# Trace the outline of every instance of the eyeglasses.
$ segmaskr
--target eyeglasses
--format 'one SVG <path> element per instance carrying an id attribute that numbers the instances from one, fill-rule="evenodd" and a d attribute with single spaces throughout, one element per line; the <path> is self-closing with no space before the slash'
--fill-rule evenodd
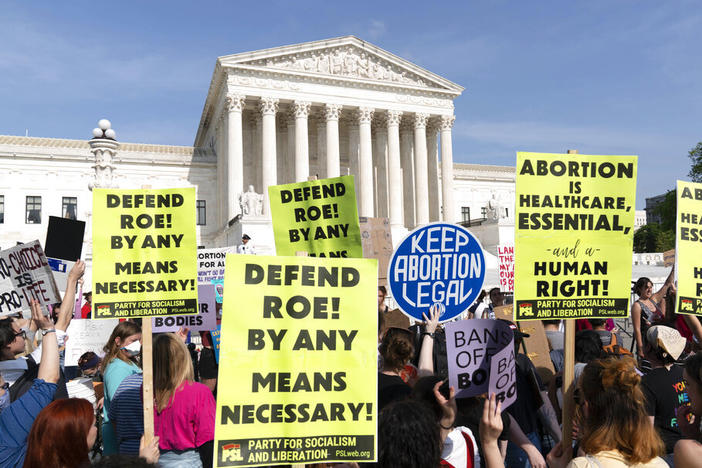
<path id="1" fill-rule="evenodd" d="M 15 338 L 20 336 L 24 339 L 26 339 L 26 331 L 24 330 L 19 331 L 21 332 L 14 333 Z"/>

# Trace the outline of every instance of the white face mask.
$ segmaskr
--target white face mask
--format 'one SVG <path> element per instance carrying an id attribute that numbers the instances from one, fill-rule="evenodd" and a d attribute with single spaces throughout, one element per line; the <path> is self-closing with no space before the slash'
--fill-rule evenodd
<path id="1" fill-rule="evenodd" d="M 127 346 L 120 348 L 124 351 L 131 357 L 135 357 L 139 354 L 141 349 L 141 344 L 139 340 L 133 342 Z"/>

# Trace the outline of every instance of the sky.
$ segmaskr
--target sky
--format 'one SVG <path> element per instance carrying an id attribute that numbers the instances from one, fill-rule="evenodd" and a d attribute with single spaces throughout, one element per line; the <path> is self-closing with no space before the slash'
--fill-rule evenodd
<path id="1" fill-rule="evenodd" d="M 61 2 L 9 0 L 0 7 L 0 134 L 89 140 L 99 118 L 111 119 L 119 141 L 192 146 L 217 56 L 353 34 L 463 86 L 466 90 L 455 100 L 454 161 L 464 163 L 515 165 L 515 151 L 560 152 L 575 148 L 582 154 L 634 154 L 639 156 L 637 208 L 644 208 L 644 199 L 674 188 L 676 178 L 686 180 L 691 165 L 687 154 L 702 138 L 702 10 L 694 0 L 506 1 L 320 1 L 182 1 Z"/>

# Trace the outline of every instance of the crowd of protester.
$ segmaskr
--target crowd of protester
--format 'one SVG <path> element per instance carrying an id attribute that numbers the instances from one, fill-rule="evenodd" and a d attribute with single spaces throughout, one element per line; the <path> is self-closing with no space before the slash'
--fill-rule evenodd
<path id="1" fill-rule="evenodd" d="M 517 400 L 504 411 L 495 394 L 456 399 L 454 389 L 448 385 L 446 339 L 436 306 L 427 311 L 422 322 L 412 324 L 393 319 L 384 288 L 378 288 L 378 467 L 556 468 L 675 467 L 683 468 L 702 466 L 702 436 L 699 429 L 702 416 L 702 327 L 696 317 L 674 315 L 675 289 L 672 272 L 662 288 L 654 293 L 651 280 L 642 277 L 633 287 L 637 299 L 632 305 L 633 349 L 626 349 L 613 322 L 601 319 L 578 320 L 575 344 L 573 440 L 561 441 L 564 358 L 563 323 L 557 320 L 542 321 L 554 372 L 548 376 L 535 367 L 523 342 L 529 336 L 508 321 L 514 332 Z M 201 348 L 187 343 L 188 332 L 154 334 L 152 347 L 154 436 L 150 441 L 144 437 L 142 356 L 140 320 L 122 321 L 115 327 L 101 352 L 85 352 L 74 371 L 64 367 L 62 349 L 68 338 L 66 331 L 74 315 L 76 290 L 86 266 L 79 260 L 70 272 L 63 302 L 53 307 L 53 314 L 46 315 L 38 303 L 31 301 L 31 319 L 8 317 L 0 319 L 0 467 L 28 467 L 151 466 L 196 468 L 213 466 L 217 368 L 209 332 L 201 332 Z M 505 295 L 497 288 L 484 292 L 462 319 L 500 320 L 497 309 L 505 303 Z M 314 466 L 359 466 L 349 463 Z"/>

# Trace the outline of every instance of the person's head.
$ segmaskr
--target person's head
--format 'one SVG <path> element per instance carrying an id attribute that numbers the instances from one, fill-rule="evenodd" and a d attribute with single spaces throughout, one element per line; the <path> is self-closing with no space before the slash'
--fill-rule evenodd
<path id="1" fill-rule="evenodd" d="M 77 362 L 78 366 L 83 374 L 87 376 L 94 376 L 98 372 L 100 363 L 101 361 L 99 356 L 95 352 L 89 351 L 80 356 Z"/>
<path id="2" fill-rule="evenodd" d="M 166 408 L 178 387 L 186 381 L 194 381 L 194 375 L 193 366 L 190 354 L 184 342 L 173 333 L 164 333 L 155 337 L 153 341 L 153 376 L 154 394 L 158 413 Z"/>
<path id="3" fill-rule="evenodd" d="M 389 404 L 380 413 L 378 423 L 378 466 L 382 468 L 391 467 L 422 468 L 439 466 L 442 446 L 439 424 L 426 406 L 410 400 L 403 400 Z"/>
<path id="4" fill-rule="evenodd" d="M 102 361 L 101 368 L 103 372 L 113 359 L 117 358 L 127 362 L 135 362 L 138 355 L 138 347 L 135 343 L 141 341 L 141 327 L 134 322 L 126 321 L 120 323 L 116 326 L 104 348 L 105 355 Z"/>
<path id="5" fill-rule="evenodd" d="M 384 305 L 384 301 L 387 295 L 387 291 L 385 287 L 386 286 L 379 286 L 378 289 L 378 306 L 380 307 Z"/>
<path id="6" fill-rule="evenodd" d="M 250 239 L 250 238 L 247 234 L 243 234 L 242 238 L 242 242 L 244 245 L 248 243 Z"/>
<path id="7" fill-rule="evenodd" d="M 606 450 L 618 450 L 629 464 L 645 463 L 664 452 L 664 446 L 656 430 L 649 420 L 645 407 L 645 398 L 640 386 L 640 376 L 636 373 L 634 360 L 628 356 L 620 358 L 598 359 L 589 363 L 583 371 L 580 381 L 580 391 L 584 401 L 583 435 L 581 441 L 581 448 L 588 454 L 594 454 Z"/>
<path id="8" fill-rule="evenodd" d="M 487 295 L 487 294 L 486 290 L 482 289 L 477 299 L 476 300 L 477 303 L 483 302 L 483 301 Z"/>
<path id="9" fill-rule="evenodd" d="M 5 318 L 0 321 L 0 360 L 6 360 L 13 359 L 18 355 L 25 351 L 26 332 L 20 329 L 19 325 L 11 318 Z"/>
<path id="10" fill-rule="evenodd" d="M 87 292 L 83 294 L 84 298 L 85 299 L 87 303 L 91 304 L 92 302 L 92 292 Z"/>
<path id="11" fill-rule="evenodd" d="M 438 403 L 434 394 L 434 388 L 437 383 L 442 382 L 442 379 L 435 375 L 421 377 L 413 387 L 410 395 L 411 399 L 416 401 L 426 406 L 431 411 L 434 416 L 436 421 L 439 423 L 443 415 L 443 412 L 440 404 Z M 447 400 L 450 398 L 448 383 L 439 388 Z"/>
<path id="12" fill-rule="evenodd" d="M 697 417 L 702 416 L 702 352 L 698 352 L 693 356 L 686 360 L 683 375 L 686 385 L 686 390 L 690 400 L 690 404 L 693 412 Z"/>
<path id="13" fill-rule="evenodd" d="M 547 320 L 542 320 L 545 329 L 552 330 L 557 330 L 560 324 L 560 320 L 558 319 L 551 319 Z"/>
<path id="14" fill-rule="evenodd" d="M 93 407 L 87 400 L 79 398 L 68 398 L 54 401 L 49 404 L 39 413 L 34 422 L 27 439 L 27 452 L 24 467 L 35 468 L 53 467 L 60 468 L 74 468 L 85 464 L 89 462 L 88 454 L 96 440 L 97 434 L 96 420 Z"/>
<path id="15" fill-rule="evenodd" d="M 653 285 L 651 281 L 648 277 L 640 277 L 636 282 L 633 289 L 636 294 L 642 299 L 648 299 L 652 296 L 653 292 Z"/>
<path id="16" fill-rule="evenodd" d="M 493 306 L 502 306 L 504 303 L 504 293 L 501 291 L 499 287 L 495 287 L 495 288 L 490 289 L 489 294 L 490 302 L 491 302 Z"/>
<path id="17" fill-rule="evenodd" d="M 649 361 L 653 364 L 666 366 L 675 363 L 683 352 L 688 341 L 679 333 L 677 329 L 660 325 L 649 327 L 645 337 L 644 352 Z"/>
<path id="18" fill-rule="evenodd" d="M 603 346 L 599 334 L 592 330 L 581 330 L 576 333 L 575 338 L 574 356 L 576 362 L 584 363 L 588 363 L 595 359 L 601 358 L 603 354 Z"/>
<path id="19" fill-rule="evenodd" d="M 594 330 L 605 330 L 605 328 L 607 320 L 605 319 L 588 319 L 588 321 Z"/>
<path id="20" fill-rule="evenodd" d="M 383 370 L 396 371 L 402 369 L 414 355 L 414 346 L 412 336 L 408 330 L 392 327 L 387 329 L 383 337 L 379 350 L 383 360 Z"/>

